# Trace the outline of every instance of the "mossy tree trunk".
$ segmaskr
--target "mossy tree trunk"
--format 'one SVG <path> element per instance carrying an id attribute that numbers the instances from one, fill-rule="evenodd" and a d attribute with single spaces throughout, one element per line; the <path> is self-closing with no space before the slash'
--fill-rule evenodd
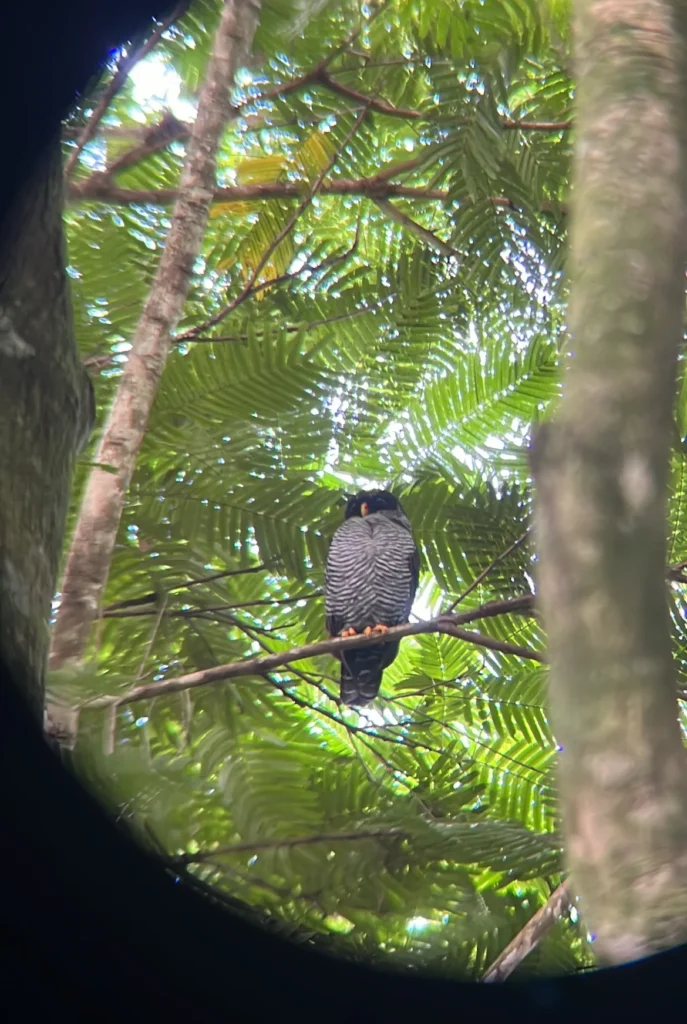
<path id="1" fill-rule="evenodd" d="M 679 728 L 665 579 L 667 487 L 678 349 L 683 338 L 687 160 L 685 5 L 677 0 L 576 0 L 576 71 L 578 78 L 571 261 L 570 348 L 562 398 L 555 418 L 534 441 L 533 466 L 537 488 L 540 600 L 550 642 L 552 721 L 559 742 L 562 809 L 571 872 L 588 928 L 597 934 L 600 960 L 607 963 L 624 962 L 687 940 L 687 760 Z"/>

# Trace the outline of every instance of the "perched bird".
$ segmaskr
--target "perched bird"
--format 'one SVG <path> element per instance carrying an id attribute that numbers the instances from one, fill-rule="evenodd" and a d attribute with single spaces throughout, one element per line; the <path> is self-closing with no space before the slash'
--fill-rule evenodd
<path id="1" fill-rule="evenodd" d="M 387 632 L 388 628 L 408 622 L 418 584 L 420 557 L 409 523 L 398 501 L 388 490 L 360 491 L 348 500 L 344 522 L 335 532 L 328 554 L 325 576 L 325 605 L 327 629 L 331 637 Z M 398 654 L 399 642 L 390 642 L 341 652 L 341 699 L 347 705 L 365 705 L 375 698 L 381 685 L 383 670 L 392 663 Z"/>

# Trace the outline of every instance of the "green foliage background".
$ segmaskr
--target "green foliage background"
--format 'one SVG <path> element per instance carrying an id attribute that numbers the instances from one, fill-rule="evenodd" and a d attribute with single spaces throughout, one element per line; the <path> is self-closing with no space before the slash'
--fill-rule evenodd
<path id="1" fill-rule="evenodd" d="M 320 3 L 309 14 L 278 0 L 264 6 L 252 67 L 241 74 L 218 165 L 219 184 L 313 182 L 334 157 L 326 182 L 358 181 L 348 194 L 318 194 L 266 265 L 258 281 L 267 284 L 196 342 L 177 343 L 168 363 L 126 506 L 90 665 L 78 680 L 53 679 L 52 686 L 77 701 L 324 638 L 323 569 L 329 538 L 341 519 L 345 493 L 364 483 L 391 486 L 402 499 L 421 546 L 424 565 L 417 613 L 425 617 L 449 606 L 529 527 L 532 498 L 526 456 L 531 427 L 557 399 L 565 309 L 564 255 L 572 135 L 567 4 L 522 0 L 391 0 L 380 13 L 350 0 Z M 114 719 L 100 711 L 82 712 L 79 766 L 134 822 L 150 831 L 168 854 L 198 857 L 191 870 L 300 941 L 325 942 L 342 955 L 476 979 L 564 878 L 554 778 L 556 747 L 546 716 L 546 670 L 537 663 L 436 634 L 406 638 L 373 709 L 365 714 L 338 705 L 335 660 L 323 655 L 259 678 L 243 678 L 120 708 Z M 95 380 L 101 426 L 169 228 L 168 205 L 73 202 L 66 212 L 78 344 L 84 358 L 114 356 Z M 179 334 L 204 323 L 236 295 L 295 209 L 296 199 L 216 203 Z M 180 99 L 191 104 L 201 82 L 219 8 L 217 0 L 198 0 L 150 57 L 181 83 Z M 165 105 L 162 99 L 140 103 L 132 81 L 117 98 L 79 163 L 77 181 L 104 167 L 132 144 L 111 128 L 155 123 Z M 533 551 L 526 538 L 460 602 L 460 610 L 532 592 Z M 592 959 L 574 912 L 551 931 L 516 974 L 583 969 Z M 153 190 L 178 184 L 184 149 L 176 144 L 115 175 L 118 188 Z M 408 166 L 393 180 L 407 187 L 393 205 L 455 252 L 446 257 L 378 205 L 369 181 L 399 163 Z M 536 617 L 500 615 L 476 623 L 482 633 L 542 652 L 546 643 Z M 684 451 L 675 451 L 671 560 L 686 558 Z M 316 83 L 278 92 L 341 48 L 326 70 L 349 93 Z M 403 116 L 372 108 L 346 142 L 363 105 L 350 90 L 405 111 Z M 79 468 L 71 522 L 95 451 L 95 444 Z M 687 642 L 677 589 L 674 622 L 679 651 Z"/>

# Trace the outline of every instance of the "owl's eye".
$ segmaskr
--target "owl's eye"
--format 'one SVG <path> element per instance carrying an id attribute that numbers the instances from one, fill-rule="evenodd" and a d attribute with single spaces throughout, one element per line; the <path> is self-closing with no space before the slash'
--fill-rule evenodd
<path id="1" fill-rule="evenodd" d="M 361 516 L 366 516 L 369 512 L 369 506 L 367 502 L 363 502 L 361 505 Z"/>

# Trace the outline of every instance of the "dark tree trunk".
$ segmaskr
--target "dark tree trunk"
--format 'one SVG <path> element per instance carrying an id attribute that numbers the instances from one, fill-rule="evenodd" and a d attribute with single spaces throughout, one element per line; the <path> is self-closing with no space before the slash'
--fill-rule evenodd
<path id="1" fill-rule="evenodd" d="M 66 274 L 62 222 L 62 174 L 59 141 L 56 137 L 22 190 L 12 210 L 3 222 L 0 238 L 0 485 L 4 496 L 0 508 L 0 653 L 30 702 L 37 717 L 42 716 L 44 676 L 49 637 L 49 618 L 65 522 L 75 452 L 89 433 L 93 410 L 91 386 L 79 360 L 73 338 L 70 292 Z"/>

